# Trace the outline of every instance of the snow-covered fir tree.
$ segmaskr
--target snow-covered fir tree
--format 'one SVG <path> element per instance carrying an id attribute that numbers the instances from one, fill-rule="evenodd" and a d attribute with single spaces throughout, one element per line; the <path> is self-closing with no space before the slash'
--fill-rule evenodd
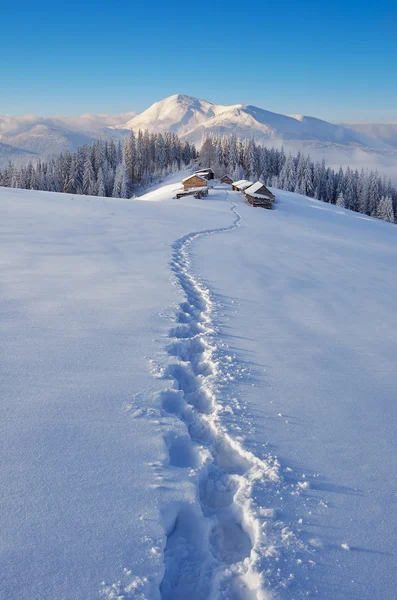
<path id="1" fill-rule="evenodd" d="M 343 208 L 346 208 L 346 203 L 343 191 L 340 191 L 337 198 L 336 202 L 336 206 Z"/>
<path id="2" fill-rule="evenodd" d="M 130 197 L 134 190 L 185 166 L 189 165 L 193 159 L 197 158 L 197 153 L 193 144 L 181 141 L 175 134 L 150 134 L 146 131 L 136 135 L 132 132 L 125 139 L 123 143 L 110 140 L 97 140 L 90 146 L 86 145 L 78 148 L 73 154 L 68 151 L 46 162 L 38 161 L 35 165 L 31 163 L 18 169 L 12 162 L 0 175 L 0 185 L 12 187 L 79 194 L 105 196 Z"/>
<path id="3" fill-rule="evenodd" d="M 393 204 L 391 196 L 382 196 L 377 209 L 377 217 L 388 222 L 394 223 L 395 217 L 394 218 Z"/>

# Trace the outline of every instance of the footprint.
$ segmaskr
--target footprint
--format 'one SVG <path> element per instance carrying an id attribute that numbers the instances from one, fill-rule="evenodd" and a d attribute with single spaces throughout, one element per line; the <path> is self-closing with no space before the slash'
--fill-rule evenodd
<path id="1" fill-rule="evenodd" d="M 219 523 L 214 527 L 211 533 L 210 540 L 212 551 L 215 557 L 224 564 L 231 565 L 244 560 L 251 555 L 252 545 L 249 536 L 243 530 L 240 524 L 231 516 L 227 516 L 219 519 Z"/>
<path id="2" fill-rule="evenodd" d="M 169 464 L 174 467 L 183 468 L 196 468 L 200 465 L 199 453 L 194 446 L 190 437 L 188 434 L 182 435 L 174 432 L 170 432 L 165 436 L 165 441 L 168 449 L 169 457 Z"/>
<path id="3" fill-rule="evenodd" d="M 167 412 L 175 415 L 180 416 L 185 406 L 184 395 L 182 391 L 178 390 L 169 390 L 161 392 L 160 397 L 161 404 L 163 409 Z"/>

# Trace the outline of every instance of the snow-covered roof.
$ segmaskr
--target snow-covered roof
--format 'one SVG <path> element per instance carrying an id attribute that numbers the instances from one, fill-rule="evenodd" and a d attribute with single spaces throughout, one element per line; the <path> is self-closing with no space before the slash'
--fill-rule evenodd
<path id="1" fill-rule="evenodd" d="M 198 174 L 199 173 L 195 173 L 191 175 L 190 175 L 182 180 L 182 184 L 183 183 L 193 178 L 194 177 L 198 177 L 204 180 L 205 178 Z"/>
<path id="2" fill-rule="evenodd" d="M 253 185 L 253 183 L 252 181 L 244 180 L 240 180 L 236 182 L 233 182 L 233 186 L 234 186 L 242 190 L 244 190 L 249 187 Z"/>
<path id="3" fill-rule="evenodd" d="M 259 189 L 263 187 L 263 185 L 261 182 L 257 181 L 246 190 L 246 193 L 254 193 L 258 191 Z"/>
<path id="4" fill-rule="evenodd" d="M 248 188 L 244 189 L 245 193 L 251 196 L 256 197 L 264 197 L 272 199 L 273 197 L 272 193 L 268 190 L 264 184 L 258 181 Z M 258 192 L 262 189 L 264 189 L 264 191 L 262 192 Z"/>

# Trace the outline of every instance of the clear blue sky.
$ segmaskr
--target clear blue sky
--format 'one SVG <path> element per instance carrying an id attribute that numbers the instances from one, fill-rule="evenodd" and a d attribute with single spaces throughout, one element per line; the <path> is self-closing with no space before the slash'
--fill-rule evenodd
<path id="1" fill-rule="evenodd" d="M 307 114 L 331 120 L 350 120 L 397 121 L 397 4 L 395 0 L 279 0 L 199 3 L 176 0 L 169 3 L 126 0 L 107 2 L 78 1 L 58 2 L 43 0 L 37 3 L 23 0 L 3 7 L 0 23 L 0 114 L 76 115 L 82 113 L 113 113 L 144 109 L 153 102 L 174 93 L 182 93 L 203 98 L 216 103 L 249 103 L 278 112 Z"/>

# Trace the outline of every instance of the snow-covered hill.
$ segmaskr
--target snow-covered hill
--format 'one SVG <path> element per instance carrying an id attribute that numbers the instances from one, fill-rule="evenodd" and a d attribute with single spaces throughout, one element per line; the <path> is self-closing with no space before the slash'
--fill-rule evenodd
<path id="1" fill-rule="evenodd" d="M 74 150 L 79 146 L 92 143 L 95 138 L 81 132 L 69 131 L 65 129 L 41 123 L 32 125 L 22 131 L 10 135 L 2 135 L 1 139 L 7 142 L 8 145 L 14 147 L 17 153 L 21 149 L 29 154 L 43 158 L 48 158 L 58 155 L 66 150 Z"/>
<path id="2" fill-rule="evenodd" d="M 23 150 L 19 148 L 12 145 L 0 142 L 0 169 L 8 165 L 9 161 L 13 161 L 16 164 L 24 164 L 30 160 L 35 160 L 36 156 L 31 152 L 27 150 Z"/>
<path id="3" fill-rule="evenodd" d="M 278 191 L 275 211 L 250 208 L 241 195 L 217 183 L 207 199 L 174 199 L 178 181 L 175 177 L 136 201 L 0 188 L 1 350 L 2 366 L 0 496 L 1 561 L 0 596 L 12 600 L 89 600 L 122 598 L 126 600 L 287 600 L 304 598 L 394 600 L 396 564 L 394 525 L 397 519 L 396 385 L 397 327 L 396 297 L 397 227 L 295 194 Z"/>
<path id="4" fill-rule="evenodd" d="M 35 161 L 39 158 L 46 159 L 56 156 L 67 150 L 74 151 L 77 147 L 86 144 L 91 144 L 96 138 L 109 137 L 123 138 L 126 133 L 114 128 L 114 126 L 124 122 L 126 117 L 131 116 L 136 113 L 130 113 L 122 115 L 84 115 L 74 118 L 67 118 L 57 117 L 44 119 L 33 115 L 21 117 L 0 116 L 0 168 L 5 167 L 10 159 L 17 164 L 25 164 L 30 160 Z"/>

